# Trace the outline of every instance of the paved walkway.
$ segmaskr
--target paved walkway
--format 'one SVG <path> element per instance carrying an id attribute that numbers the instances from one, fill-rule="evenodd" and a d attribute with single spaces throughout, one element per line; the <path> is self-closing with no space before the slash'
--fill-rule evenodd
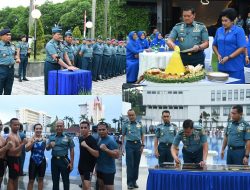
<path id="1" fill-rule="evenodd" d="M 115 180 L 115 185 L 114 189 L 117 190 L 121 190 L 122 188 L 122 174 L 121 159 L 117 159 L 119 160 L 116 160 L 116 171 L 117 169 L 114 182 Z M 70 178 L 70 190 L 80 190 L 79 184 L 81 184 L 81 181 L 79 176 L 72 178 Z M 25 190 L 27 189 L 28 181 L 28 176 L 24 176 L 19 178 L 19 186 L 18 190 Z M 47 175 L 46 176 L 44 180 L 44 188 L 42 189 L 51 190 L 52 188 L 52 181 L 51 176 Z M 2 185 L 3 189 L 2 190 L 7 190 L 7 179 L 5 175 Z M 95 185 L 95 179 L 96 181 L 95 175 L 92 179 L 92 190 L 95 190 L 95 188 L 93 188 Z M 60 185 L 60 189 L 63 189 L 63 184 L 61 180 Z M 38 189 L 36 181 L 33 189 Z M 1 186 L 0 188 L 1 189 Z"/>
<path id="2" fill-rule="evenodd" d="M 44 95 L 44 78 L 42 77 L 26 77 L 30 80 L 28 81 L 19 82 L 17 78 L 15 78 L 12 93 L 12 95 Z M 95 82 L 92 83 L 92 95 L 121 95 L 122 93 L 122 84 L 126 82 L 126 75 L 122 75 L 122 76 L 115 77 L 107 80 Z"/>

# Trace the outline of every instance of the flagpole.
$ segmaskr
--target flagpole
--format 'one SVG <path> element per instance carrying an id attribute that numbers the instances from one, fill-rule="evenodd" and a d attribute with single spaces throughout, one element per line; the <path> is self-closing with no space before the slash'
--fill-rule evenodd
<path id="1" fill-rule="evenodd" d="M 84 18 L 84 39 L 86 36 L 86 11 L 85 9 Z"/>

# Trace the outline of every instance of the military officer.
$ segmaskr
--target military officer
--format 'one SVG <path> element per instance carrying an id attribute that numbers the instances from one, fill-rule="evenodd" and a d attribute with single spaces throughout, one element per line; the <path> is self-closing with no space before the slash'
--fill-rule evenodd
<path id="1" fill-rule="evenodd" d="M 17 53 L 19 56 L 21 61 L 19 65 L 19 71 L 18 69 L 19 78 L 19 82 L 22 82 L 22 80 L 27 81 L 29 80 L 26 77 L 26 69 L 28 62 L 28 54 L 30 53 L 31 49 L 29 48 L 29 44 L 28 44 L 26 35 L 22 35 L 21 37 L 21 41 L 17 44 Z"/>
<path id="2" fill-rule="evenodd" d="M 122 130 L 122 143 L 124 146 L 124 140 L 126 136 L 126 148 L 125 146 L 126 151 L 126 155 L 127 173 L 127 181 L 128 189 L 138 188 L 138 186 L 136 182 L 138 178 L 140 160 L 142 152 L 143 152 L 144 144 L 144 131 L 142 126 L 140 122 L 136 121 L 136 115 L 134 110 L 131 109 L 127 112 L 129 120 L 123 125 Z M 124 154 L 124 147 L 123 146 L 122 150 Z"/>
<path id="3" fill-rule="evenodd" d="M 0 44 L 0 90 L 0 95 L 4 94 L 5 95 L 10 95 L 12 91 L 12 88 L 14 80 L 14 69 L 15 59 L 16 57 L 16 63 L 20 63 L 20 59 L 19 55 L 17 55 L 15 56 L 15 47 L 11 42 L 11 36 L 10 29 L 7 28 L 0 31 L 0 39 L 1 37 Z"/>
<path id="4" fill-rule="evenodd" d="M 81 57 L 82 55 L 82 64 L 81 69 L 86 70 L 88 70 L 92 71 L 93 59 L 93 49 L 91 39 L 87 39 L 86 41 L 86 45 L 82 46 L 80 51 L 79 54 Z"/>
<path id="5" fill-rule="evenodd" d="M 52 149 L 51 168 L 52 177 L 53 185 L 53 190 L 59 190 L 59 186 L 60 174 L 62 177 L 64 189 L 65 190 L 69 190 L 69 173 L 73 170 L 74 156 L 74 143 L 71 137 L 63 132 L 64 130 L 64 121 L 59 119 L 56 123 L 56 134 L 50 136 L 48 140 L 48 142 L 46 146 L 46 150 L 48 150 Z M 70 160 L 68 157 L 68 151 L 70 148 Z"/>
<path id="6" fill-rule="evenodd" d="M 107 79 L 111 77 L 109 76 L 111 72 L 110 71 L 112 51 L 111 48 L 111 41 L 108 37 L 104 45 L 103 56 L 102 67 L 101 72 L 102 70 L 102 75 L 103 79 Z"/>
<path id="7" fill-rule="evenodd" d="M 110 46 L 112 54 L 111 56 L 110 71 L 109 69 L 110 73 L 109 76 L 111 77 L 115 77 L 116 75 L 116 63 L 117 65 L 116 58 L 116 51 L 117 47 L 116 45 L 116 41 L 114 38 L 111 42 L 111 46 Z"/>
<path id="8" fill-rule="evenodd" d="M 173 162 L 174 160 L 171 154 L 171 146 L 173 142 L 174 138 L 176 134 L 176 130 L 174 125 L 170 123 L 170 119 L 171 119 L 170 113 L 168 110 L 164 110 L 162 113 L 162 117 L 163 123 L 158 125 L 156 129 L 154 144 L 155 155 L 159 160 L 159 165 L 163 163 L 164 162 Z M 158 144 L 159 141 L 159 146 Z"/>
<path id="9" fill-rule="evenodd" d="M 62 31 L 63 30 L 58 27 L 54 27 L 53 29 L 52 27 L 52 38 L 46 45 L 46 57 L 44 69 L 44 79 L 45 91 L 45 95 L 49 94 L 48 93 L 48 75 L 49 71 L 54 70 L 58 70 L 62 67 L 67 69 L 70 70 L 76 70 L 77 68 L 73 66 L 72 65 L 70 61 L 66 52 L 65 51 L 64 46 L 60 42 L 62 37 L 61 33 Z M 66 61 L 66 63 L 62 60 L 65 59 Z"/>
<path id="10" fill-rule="evenodd" d="M 178 147 L 181 140 L 183 143 L 183 148 L 182 150 L 184 163 L 199 163 L 201 167 L 204 167 L 206 164 L 208 149 L 207 137 L 204 131 L 200 126 L 196 126 L 194 127 L 193 121 L 188 119 L 183 122 L 183 129 L 178 132 L 174 139 L 173 143 L 171 147 L 171 153 L 174 159 L 177 164 L 181 162 L 180 161 L 178 157 Z"/>
<path id="11" fill-rule="evenodd" d="M 67 32 L 66 30 L 65 36 L 65 40 L 63 44 L 65 47 L 65 51 L 66 51 L 71 64 L 72 65 L 74 65 L 74 51 L 72 41 L 73 43 L 72 33 L 69 29 Z M 67 62 L 65 58 L 64 57 L 64 62 Z"/>
<path id="12" fill-rule="evenodd" d="M 194 8 L 190 7 L 188 7 L 183 9 L 182 13 L 183 19 L 184 22 L 179 23 L 174 26 L 167 41 L 168 47 L 174 49 L 175 45 L 174 42 L 177 38 L 179 43 L 180 49 L 181 51 L 192 48 L 191 52 L 181 53 L 181 57 L 184 64 L 185 65 L 191 65 L 195 66 L 199 64 L 205 65 L 204 64 L 205 57 L 204 50 L 204 49 L 208 48 L 209 44 L 208 39 L 209 41 L 208 32 L 206 26 L 202 23 L 194 21 L 195 17 L 195 12 Z"/>
<path id="13" fill-rule="evenodd" d="M 231 122 L 230 120 L 227 127 L 226 127 L 222 148 L 221 153 L 221 157 L 223 160 L 224 156 L 224 151 L 226 147 L 227 146 L 228 146 L 227 155 L 227 164 L 240 165 L 248 165 L 249 158 L 250 144 L 250 124 L 245 121 L 244 120 L 242 116 L 243 114 L 243 109 L 241 105 L 236 105 L 232 107 L 231 112 Z"/>
<path id="14" fill-rule="evenodd" d="M 93 46 L 93 71 L 92 76 L 93 74 L 93 80 L 96 81 L 98 80 L 102 80 L 101 73 L 100 74 L 101 70 L 102 61 L 104 46 L 103 48 L 102 40 L 102 36 L 98 36 L 97 41 Z"/>

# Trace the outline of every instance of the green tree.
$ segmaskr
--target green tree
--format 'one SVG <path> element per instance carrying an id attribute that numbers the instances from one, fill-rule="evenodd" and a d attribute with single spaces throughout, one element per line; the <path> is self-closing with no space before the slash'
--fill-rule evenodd
<path id="1" fill-rule="evenodd" d="M 68 119 L 69 123 L 68 124 L 68 128 L 74 124 L 75 123 L 73 117 L 69 117 Z"/>
<path id="2" fill-rule="evenodd" d="M 113 119 L 112 120 L 112 121 L 115 125 L 115 130 L 116 128 L 116 123 L 118 123 L 120 121 L 115 118 Z"/>
<path id="3" fill-rule="evenodd" d="M 98 121 L 101 122 L 103 122 L 107 119 L 103 118 L 102 118 Z"/>
<path id="4" fill-rule="evenodd" d="M 65 121 L 66 121 L 66 125 L 69 129 L 68 125 L 69 127 L 69 120 L 70 116 L 66 116 L 62 119 Z"/>
<path id="5" fill-rule="evenodd" d="M 37 44 L 36 49 L 37 47 L 37 52 L 40 52 L 43 48 L 44 50 L 45 43 L 45 39 L 43 25 L 40 19 L 37 19 L 37 27 L 36 34 Z M 30 35 L 34 36 L 35 34 L 35 30 L 34 25 L 31 30 L 31 31 Z"/>
<path id="6" fill-rule="evenodd" d="M 80 121 L 80 122 L 85 121 L 89 122 L 89 120 L 86 114 L 83 114 L 79 117 Z"/>
<path id="7" fill-rule="evenodd" d="M 73 31 L 73 33 L 72 31 L 73 37 L 77 38 L 81 38 L 82 37 L 81 30 L 80 31 L 79 26 L 76 26 Z"/>

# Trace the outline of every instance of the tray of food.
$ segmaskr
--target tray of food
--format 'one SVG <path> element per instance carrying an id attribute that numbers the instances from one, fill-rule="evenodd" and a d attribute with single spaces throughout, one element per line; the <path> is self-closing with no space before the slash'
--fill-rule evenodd
<path id="1" fill-rule="evenodd" d="M 207 73 L 207 79 L 210 81 L 219 81 L 223 82 L 228 80 L 229 76 L 229 74 L 221 72 L 211 72 Z"/>

